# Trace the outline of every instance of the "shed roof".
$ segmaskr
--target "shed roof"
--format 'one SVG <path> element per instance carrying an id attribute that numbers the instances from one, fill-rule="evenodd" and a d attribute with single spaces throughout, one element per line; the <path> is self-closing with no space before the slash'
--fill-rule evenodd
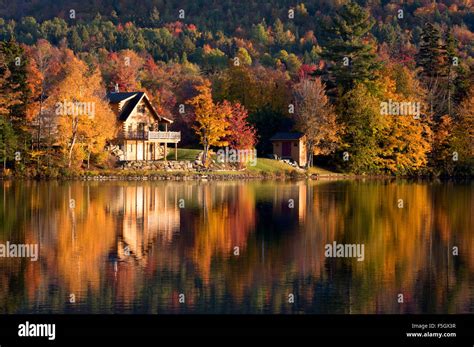
<path id="1" fill-rule="evenodd" d="M 270 141 L 274 141 L 291 140 L 297 140 L 303 137 L 305 135 L 304 134 L 297 132 L 278 132 L 270 138 Z"/>

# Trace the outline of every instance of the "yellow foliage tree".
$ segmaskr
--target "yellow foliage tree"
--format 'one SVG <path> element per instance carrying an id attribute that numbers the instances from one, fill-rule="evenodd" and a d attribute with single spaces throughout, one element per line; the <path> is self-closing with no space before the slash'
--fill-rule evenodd
<path id="1" fill-rule="evenodd" d="M 206 81 L 201 85 L 195 88 L 198 92 L 198 94 L 187 102 L 190 105 L 194 107 L 195 123 L 193 128 L 198 136 L 203 147 L 203 156 L 202 161 L 206 167 L 208 164 L 208 153 L 211 146 L 225 146 L 229 143 L 223 139 L 229 134 L 228 128 L 229 126 L 228 119 L 228 115 L 225 111 L 225 108 L 221 107 L 213 102 L 212 98 L 210 82 Z"/>
<path id="2" fill-rule="evenodd" d="M 105 142 L 116 134 L 116 119 L 105 98 L 105 89 L 102 84 L 102 79 L 99 71 L 90 72 L 86 64 L 74 56 L 72 52 L 67 51 L 69 64 L 65 67 L 64 78 L 57 84 L 48 100 L 48 107 L 54 109 L 57 120 L 57 139 L 67 159 L 67 166 L 71 167 L 73 161 L 78 166 L 85 159 L 89 160 L 91 154 L 98 154 L 103 152 Z"/>
<path id="3" fill-rule="evenodd" d="M 381 79 L 381 88 L 383 92 L 382 101 L 387 102 L 409 103 L 414 105 L 418 102 L 420 114 L 391 114 L 385 115 L 386 119 L 385 125 L 382 131 L 383 142 L 380 155 L 384 167 L 391 172 L 403 174 L 412 173 L 417 170 L 426 165 L 428 159 L 427 155 L 431 148 L 431 140 L 430 119 L 423 115 L 423 105 L 424 95 L 423 90 L 409 70 L 403 67 L 397 67 L 389 66 Z"/>

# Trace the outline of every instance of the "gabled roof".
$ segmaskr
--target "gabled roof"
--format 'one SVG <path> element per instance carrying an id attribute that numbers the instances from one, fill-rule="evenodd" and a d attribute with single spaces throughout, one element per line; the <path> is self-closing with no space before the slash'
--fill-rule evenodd
<path id="1" fill-rule="evenodd" d="M 118 103 L 125 100 L 137 95 L 139 93 L 135 92 L 108 92 L 106 96 L 111 103 Z"/>
<path id="2" fill-rule="evenodd" d="M 143 92 L 109 92 L 106 96 L 110 103 L 119 103 L 123 101 L 126 102 L 119 115 L 118 116 L 119 120 L 124 121 L 129 117 L 132 112 L 143 98 L 149 107 L 154 117 L 160 120 L 171 124 L 173 121 L 167 118 L 160 116 L 156 111 L 150 102 L 147 95 Z"/>
<path id="3" fill-rule="evenodd" d="M 277 132 L 275 135 L 270 138 L 270 141 L 293 140 L 297 140 L 304 136 L 304 134 L 297 132 Z"/>

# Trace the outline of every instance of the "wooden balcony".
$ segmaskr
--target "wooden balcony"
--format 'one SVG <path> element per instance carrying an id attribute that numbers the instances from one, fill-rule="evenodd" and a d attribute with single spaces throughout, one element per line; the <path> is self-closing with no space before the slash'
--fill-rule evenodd
<path id="1" fill-rule="evenodd" d="M 181 139 L 181 134 L 180 132 L 162 131 L 149 131 L 148 134 L 148 140 L 168 140 L 171 142 L 179 142 Z"/>
<path id="2" fill-rule="evenodd" d="M 125 140 L 138 140 L 151 141 L 163 143 L 178 143 L 181 139 L 181 132 L 163 131 L 125 131 L 123 135 Z"/>

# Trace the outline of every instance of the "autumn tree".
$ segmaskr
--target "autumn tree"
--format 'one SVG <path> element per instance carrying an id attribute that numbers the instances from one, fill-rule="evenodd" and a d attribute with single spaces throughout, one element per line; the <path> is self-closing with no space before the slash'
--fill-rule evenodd
<path id="1" fill-rule="evenodd" d="M 49 168 L 53 141 L 54 116 L 50 112 L 46 112 L 45 107 L 45 102 L 53 87 L 59 81 L 64 64 L 64 53 L 57 48 L 53 47 L 47 40 L 39 39 L 35 46 L 30 47 L 26 52 L 29 59 L 27 68 L 28 72 L 28 78 L 27 82 L 31 92 L 27 110 L 27 117 L 31 122 L 31 133 L 36 150 L 31 153 L 33 158 L 37 158 L 37 164 L 40 165 L 41 157 L 45 151 L 47 165 Z"/>
<path id="2" fill-rule="evenodd" d="M 95 71 L 91 74 L 86 64 L 74 56 L 72 52 L 67 52 L 69 62 L 66 67 L 63 79 L 57 84 L 48 99 L 48 106 L 57 116 L 57 139 L 65 155 L 68 167 L 72 166 L 73 162 L 78 162 L 85 158 L 89 158 L 90 154 L 102 151 L 106 140 L 112 137 L 115 133 L 115 117 L 105 98 L 105 93 L 99 71 Z"/>
<path id="3" fill-rule="evenodd" d="M 30 91 L 27 101 L 26 112 L 26 120 L 30 123 L 36 119 L 40 113 L 42 88 L 44 77 L 39 69 L 37 64 L 34 59 L 29 59 L 27 65 L 26 69 L 27 73 L 27 85 Z"/>
<path id="4" fill-rule="evenodd" d="M 304 79 L 294 86 L 293 91 L 295 103 L 295 121 L 296 119 L 295 129 L 302 133 L 306 136 L 306 143 L 308 159 L 307 166 L 311 168 L 313 160 L 313 155 L 328 155 L 334 151 L 339 140 L 339 131 L 340 127 L 336 120 L 336 115 L 334 109 L 326 95 L 325 87 L 320 78 L 314 80 Z"/>
<path id="5" fill-rule="evenodd" d="M 208 153 L 211 146 L 225 146 L 229 143 L 225 139 L 228 134 L 229 123 L 227 117 L 227 115 L 221 107 L 217 107 L 213 101 L 211 91 L 211 86 L 209 81 L 205 81 L 202 85 L 196 87 L 197 95 L 188 101 L 187 104 L 191 105 L 194 109 L 195 123 L 193 127 L 203 146 L 203 156 L 202 161 L 207 167 L 208 163 Z"/>
<path id="6" fill-rule="evenodd" d="M 118 86 L 119 91 L 126 92 L 140 90 L 139 73 L 143 66 L 144 62 L 142 58 L 135 52 L 131 50 L 123 50 L 118 53 L 113 52 L 109 54 L 103 68 L 106 81 L 109 89 L 113 90 Z"/>
<path id="7" fill-rule="evenodd" d="M 228 114 L 228 133 L 226 140 L 231 148 L 238 149 L 253 149 L 257 142 L 257 135 L 256 130 L 248 121 L 248 112 L 241 104 L 237 103 L 232 104 L 225 100 L 222 105 L 224 112 Z"/>
<path id="8" fill-rule="evenodd" d="M 18 89 L 16 84 L 11 82 L 11 76 L 12 74 L 7 64 L 5 55 L 0 49 L 0 115 L 6 117 L 10 117 L 12 107 L 21 103 L 20 96 L 21 98 L 21 93 Z"/>
<path id="9" fill-rule="evenodd" d="M 382 93 L 381 102 L 403 103 L 413 105 L 414 113 L 404 114 L 383 114 L 383 127 L 379 131 L 379 145 L 380 151 L 379 156 L 380 166 L 383 170 L 392 174 L 414 174 L 424 167 L 428 161 L 428 154 L 431 149 L 431 119 L 426 114 L 425 101 L 425 91 L 416 79 L 415 74 L 403 66 L 387 64 L 382 73 L 383 77 L 377 82 Z"/>
<path id="10" fill-rule="evenodd" d="M 105 96 L 105 89 L 100 71 L 97 68 L 90 76 L 87 81 L 91 94 L 90 99 L 94 105 L 94 115 L 84 120 L 84 127 L 80 128 L 79 137 L 81 140 L 81 145 L 85 153 L 87 166 L 88 169 L 90 165 L 91 156 L 94 156 L 98 165 L 105 161 L 107 153 L 104 148 L 108 140 L 117 136 L 118 127 L 115 121 L 115 116 L 111 110 L 108 102 Z"/>
<path id="11" fill-rule="evenodd" d="M 216 99 L 219 101 L 227 100 L 232 101 L 237 101 L 244 105 L 246 109 L 252 112 L 257 108 L 258 99 L 257 82 L 255 76 L 250 67 L 241 65 L 237 66 L 232 66 L 226 70 L 215 84 L 216 88 Z"/>
<path id="12" fill-rule="evenodd" d="M 243 65 L 249 66 L 252 65 L 252 59 L 248 52 L 245 48 L 242 47 L 238 49 L 236 56 L 234 59 L 234 64 Z"/>

